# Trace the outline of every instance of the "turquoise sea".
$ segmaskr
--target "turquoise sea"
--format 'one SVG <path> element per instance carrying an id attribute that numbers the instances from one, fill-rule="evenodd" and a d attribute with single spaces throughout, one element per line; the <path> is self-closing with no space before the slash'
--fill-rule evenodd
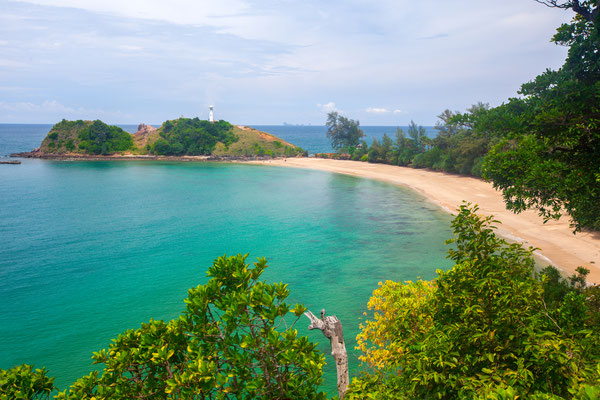
<path id="1" fill-rule="evenodd" d="M 25 362 L 47 367 L 61 389 L 91 370 L 91 352 L 107 347 L 111 338 L 150 319 L 172 319 L 182 312 L 187 289 L 206 281 L 205 272 L 215 258 L 224 254 L 250 253 L 249 262 L 264 255 L 271 265 L 263 276 L 267 280 L 288 282 L 291 290 L 290 303 L 302 302 L 317 314 L 322 307 L 342 321 L 353 374 L 358 368 L 355 338 L 367 302 L 378 281 L 426 279 L 434 277 L 436 268 L 449 268 L 444 241 L 451 236 L 449 225 L 451 217 L 409 190 L 374 181 L 317 171 L 221 163 L 131 162 L 66 162 L 24 159 L 22 165 L 0 165 L 0 369 Z M 36 125 L 0 126 L 0 153 L 30 150 L 37 134 L 43 136 L 49 127 Z M 308 319 L 302 319 L 298 326 L 327 355 L 326 388 L 335 392 L 335 373 L 327 342 L 320 332 L 307 331 Z"/>

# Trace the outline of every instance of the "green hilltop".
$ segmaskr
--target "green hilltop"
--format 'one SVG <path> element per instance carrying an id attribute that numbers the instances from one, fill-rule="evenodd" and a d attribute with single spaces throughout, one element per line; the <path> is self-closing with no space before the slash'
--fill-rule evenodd
<path id="1" fill-rule="evenodd" d="M 246 157 L 263 156 L 270 157 L 303 155 L 304 151 L 300 148 L 268 133 L 242 126 L 235 126 L 224 120 L 212 122 L 195 118 L 180 118 L 166 121 L 158 128 L 141 124 L 135 134 L 131 134 L 116 126 L 108 125 L 101 121 L 70 121 L 64 120 L 54 125 L 42 142 L 40 149 L 41 155 L 119 155 L 123 156 L 134 155 L 175 156 L 201 156 Z"/>

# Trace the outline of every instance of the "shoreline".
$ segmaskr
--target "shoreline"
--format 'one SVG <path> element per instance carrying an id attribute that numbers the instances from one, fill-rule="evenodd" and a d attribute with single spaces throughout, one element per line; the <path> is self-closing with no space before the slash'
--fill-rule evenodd
<path id="1" fill-rule="evenodd" d="M 534 254 L 560 270 L 564 276 L 571 276 L 579 266 L 587 268 L 590 272 L 586 279 L 588 283 L 600 284 L 600 232 L 578 232 L 575 236 L 569 225 L 568 217 L 562 217 L 559 221 L 551 220 L 545 224 L 535 211 L 529 210 L 519 214 L 515 214 L 506 209 L 501 193 L 493 188 L 492 184 L 477 178 L 421 169 L 380 164 L 370 164 L 366 162 L 310 158 L 289 158 L 285 159 L 251 160 L 247 163 L 271 166 L 312 169 L 377 180 L 409 188 L 425 197 L 446 212 L 454 214 L 464 200 L 479 205 L 478 215 L 494 215 L 494 219 L 500 221 L 496 231 L 503 237 L 511 241 L 522 243 L 527 247 L 531 246 L 538 249 Z"/>
<path id="2" fill-rule="evenodd" d="M 63 161 L 166 161 L 189 162 L 204 162 L 208 161 L 215 162 L 241 162 L 264 161 L 273 159 L 272 157 L 264 156 L 231 156 L 207 155 L 199 156 L 172 156 L 140 155 L 129 154 L 121 155 L 92 155 L 72 153 L 62 154 L 47 154 L 35 152 L 11 153 L 10 158 L 24 158 Z"/>

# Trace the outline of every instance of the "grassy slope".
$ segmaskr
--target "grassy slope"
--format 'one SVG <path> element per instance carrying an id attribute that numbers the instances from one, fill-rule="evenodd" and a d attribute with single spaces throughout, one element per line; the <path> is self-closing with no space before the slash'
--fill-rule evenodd
<path id="1" fill-rule="evenodd" d="M 294 156 L 298 154 L 302 154 L 302 149 L 279 138 L 271 134 L 253 129 L 248 127 L 234 126 L 233 131 L 235 135 L 239 138 L 237 142 L 231 144 L 227 150 L 222 143 L 218 143 L 212 155 L 223 156 L 221 155 L 240 156 L 254 156 L 258 155 L 273 156 L 283 156 L 285 155 Z"/>
<path id="2" fill-rule="evenodd" d="M 156 128 L 155 130 L 151 130 L 145 134 L 133 135 L 134 145 L 136 148 L 131 151 L 135 154 L 147 154 L 146 147 L 147 144 L 152 144 L 160 137 L 159 132 Z"/>

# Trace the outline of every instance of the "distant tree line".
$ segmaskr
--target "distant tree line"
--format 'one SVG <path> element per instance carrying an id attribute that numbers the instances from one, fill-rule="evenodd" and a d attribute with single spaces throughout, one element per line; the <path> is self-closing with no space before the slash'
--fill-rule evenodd
<path id="1" fill-rule="evenodd" d="M 464 114 L 447 110 L 439 116 L 440 120 L 434 128 L 439 132 L 435 138 L 430 138 L 427 134 L 425 128 L 411 121 L 406 134 L 401 128 L 397 128 L 394 137 L 384 134 L 381 140 L 374 138 L 370 145 L 363 139 L 364 135 L 360 129 L 358 121 L 331 115 L 336 113 L 330 113 L 328 119 L 328 136 L 336 135 L 337 143 L 334 147 L 338 152 L 347 153 L 352 160 L 364 161 L 419 168 L 431 168 L 436 170 L 482 177 L 482 167 L 484 159 L 493 141 L 488 137 L 474 130 L 471 121 L 477 115 L 488 110 L 487 105 L 479 103 L 475 105 Z M 348 129 L 363 135 L 353 135 L 351 141 L 338 132 Z M 340 119 L 346 121 L 343 125 L 339 123 Z"/>

